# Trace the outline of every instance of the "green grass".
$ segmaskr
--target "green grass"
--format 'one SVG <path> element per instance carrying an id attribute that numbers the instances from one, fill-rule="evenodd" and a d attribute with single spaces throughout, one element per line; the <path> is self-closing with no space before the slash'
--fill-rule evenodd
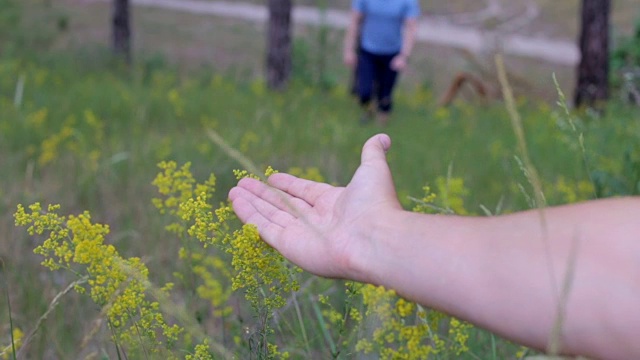
<path id="1" fill-rule="evenodd" d="M 264 25 L 225 17 L 189 14 L 149 7 L 134 7 L 133 15 L 134 23 L 134 57 L 153 66 L 167 62 L 179 70 L 190 72 L 195 69 L 206 68 L 225 73 L 238 81 L 247 82 L 264 75 Z M 109 45 L 110 33 L 108 17 L 110 10 L 108 2 L 78 2 L 71 0 L 48 2 L 45 7 L 40 0 L 24 0 L 23 7 L 28 10 L 23 32 L 31 34 L 25 45 L 34 48 L 82 52 L 83 57 L 101 58 Z M 412 54 L 409 67 L 401 76 L 399 86 L 407 91 L 426 85 L 438 96 L 445 92 L 458 72 L 467 71 L 480 76 L 493 94 L 499 94 L 499 85 L 493 67 L 493 54 L 473 54 L 441 46 L 419 43 Z M 322 31 L 318 27 L 295 26 L 294 33 L 295 72 L 305 78 L 318 79 L 318 57 L 324 57 L 326 65 L 323 76 L 332 84 L 344 84 L 349 77 L 348 71 L 341 63 L 343 32 L 335 29 L 325 29 L 326 40 L 323 46 L 320 40 Z M 555 72 L 562 87 L 570 94 L 575 84 L 575 71 L 572 67 L 543 62 L 536 59 L 507 57 L 506 61 L 509 72 L 520 80 L 514 90 L 518 93 L 553 102 L 556 95 L 550 74 Z M 559 2 L 545 2 L 540 0 L 541 14 L 524 34 L 537 35 L 549 31 L 552 35 L 572 39 L 577 38 L 578 8 L 577 1 Z M 634 0 L 621 0 L 614 8 L 612 19 L 616 33 L 629 33 L 634 20 L 640 15 L 630 9 Z M 471 5 L 469 0 L 460 0 L 453 2 L 430 2 L 426 11 L 433 13 L 459 13 L 478 9 L 478 1 Z M 461 96 L 469 101 L 478 97 L 466 88 Z M 573 30 L 554 30 L 569 27 Z M 67 24 L 63 29 L 61 23 Z"/>
<path id="2" fill-rule="evenodd" d="M 66 273 L 51 273 L 40 266 L 40 258 L 31 252 L 41 239 L 27 236 L 23 229 L 15 228 L 12 217 L 18 203 L 60 203 L 67 214 L 90 210 L 95 220 L 111 226 L 109 241 L 125 256 L 140 256 L 149 267 L 151 280 L 157 284 L 175 280 L 179 243 L 163 229 L 166 222 L 150 204 L 157 194 L 151 183 L 158 171 L 156 164 L 163 160 L 192 163 L 192 170 L 200 181 L 213 171 L 218 178 L 215 203 L 225 200 L 227 191 L 236 183 L 231 170 L 241 167 L 205 135 L 211 128 L 262 168 L 270 165 L 284 172 L 292 168 L 316 169 L 331 183 L 346 184 L 358 164 L 363 140 L 380 131 L 390 133 L 394 143 L 388 157 L 403 206 L 414 207 L 410 197 L 421 198 L 424 184 L 436 186 L 438 177 L 462 178 L 470 193 L 465 198 L 465 207 L 470 213 L 483 214 L 482 206 L 495 214 L 530 208 L 520 186 L 530 195 L 532 191 L 515 158 L 518 149 L 504 104 L 457 101 L 449 109 L 436 106 L 437 96 L 428 86 L 402 86 L 397 96 L 396 110 L 387 129 L 358 125 L 358 104 L 337 81 L 328 91 L 313 88 L 299 76 L 285 93 L 269 93 L 251 71 L 242 75 L 213 65 L 184 69 L 149 60 L 137 62 L 130 70 L 113 65 L 105 48 L 86 46 L 94 38 L 81 23 L 96 13 L 79 14 L 70 22 L 72 31 L 50 40 L 39 32 L 21 34 L 17 40 L 30 49 L 45 44 L 54 50 L 21 55 L 19 50 L 7 51 L 0 58 L 0 224 L 1 284 L 7 284 L 12 313 L 0 300 L 0 347 L 9 344 L 10 323 L 26 333 L 34 326 L 57 294 L 75 279 Z M 521 96 L 518 103 L 532 160 L 539 173 L 548 203 L 557 204 L 593 197 L 593 193 L 579 189 L 595 173 L 604 174 L 604 194 L 633 193 L 634 168 L 639 167 L 640 111 L 612 101 L 602 118 L 584 114 L 570 114 L 580 132 L 573 132 L 566 113 L 552 101 L 547 103 Z M 85 297 L 70 294 L 53 310 L 28 348 L 27 358 L 74 358 L 91 354 L 114 354 L 104 326 L 99 327 L 100 310 Z M 341 289 L 340 282 L 313 280 L 298 297 L 299 309 L 289 306 L 276 325 L 276 341 L 298 359 L 310 352 L 314 358 L 328 358 L 331 346 L 318 322 L 311 296 Z M 470 341 L 469 359 L 513 358 L 517 347 L 484 331 L 475 330 Z M 177 300 L 196 305 L 193 316 L 206 314 L 211 308 L 196 299 L 193 288 L 182 286 L 176 294 Z M 162 21 L 196 21 L 197 17 L 171 17 L 160 11 L 140 16 L 143 29 Z M 236 23 L 217 22 L 210 30 L 225 29 L 223 33 L 249 31 L 237 39 L 244 47 L 256 43 L 241 43 L 256 34 Z M 209 323 L 205 317 L 201 327 L 214 334 L 225 331 L 227 342 L 243 328 Z M 153 41 L 172 36 L 170 44 L 175 47 L 195 29 L 185 34 L 164 34 Z M 252 315 L 238 306 L 236 317 L 251 327 Z M 20 103 L 15 103 L 21 77 L 25 82 Z M 579 133 L 584 133 L 586 154 L 578 146 Z M 83 347 L 83 337 L 94 329 L 98 330 Z M 532 67 L 512 60 L 511 66 Z M 554 88 L 550 72 L 547 86 Z M 63 139 L 52 147 L 55 138 Z"/>
<path id="3" fill-rule="evenodd" d="M 433 96 L 426 90 L 398 94 L 397 109 L 388 128 L 358 125 L 358 110 L 354 100 L 340 86 L 328 93 L 295 83 L 283 94 L 268 93 L 260 82 L 239 85 L 216 73 L 181 76 L 171 69 L 147 70 L 139 66 L 131 70 L 111 70 L 107 64 L 79 62 L 58 54 L 44 61 L 25 58 L 4 58 L 0 63 L 0 168 L 0 233 L 3 237 L 0 246 L 11 293 L 14 325 L 27 330 L 45 311 L 52 296 L 72 280 L 67 276 L 47 273 L 38 264 L 38 257 L 30 253 L 36 244 L 13 226 L 11 216 L 17 203 L 59 203 L 71 214 L 90 209 L 96 221 L 109 223 L 113 231 L 110 240 L 127 256 L 142 256 L 151 269 L 153 282 L 169 281 L 179 245 L 162 230 L 162 223 L 149 203 L 156 194 L 150 184 L 157 171 L 156 164 L 162 160 L 191 161 L 194 173 L 201 179 L 212 170 L 218 177 L 218 202 L 236 181 L 230 171 L 240 166 L 210 141 L 204 131 L 210 127 L 261 167 L 271 165 L 280 170 L 315 167 L 331 183 L 346 184 L 358 163 L 360 147 L 366 138 L 382 129 L 391 135 L 394 143 L 388 157 L 403 205 L 413 207 L 409 197 L 421 197 L 423 184 L 435 184 L 436 178 L 448 175 L 463 179 L 471 194 L 465 198 L 465 207 L 472 213 L 482 214 L 481 205 L 493 211 L 500 205 L 503 213 L 529 207 L 517 184 L 531 189 L 514 158 L 516 147 L 506 110 L 500 103 L 482 106 L 459 102 L 447 109 L 435 107 Z M 521 99 L 520 107 L 533 162 L 539 170 L 549 203 L 565 203 L 567 192 L 555 186 L 561 177 L 574 190 L 579 182 L 589 180 L 575 134 L 562 128 L 566 118 L 562 109 Z M 623 152 L 637 149 L 639 132 L 638 111 L 612 103 L 604 118 L 594 119 L 581 115 L 590 170 L 602 169 L 611 174 L 622 174 Z M 79 341 L 98 315 L 84 298 L 72 296 L 61 302 L 29 349 L 34 356 L 51 353 L 63 358 L 77 353 Z M 74 134 L 60 143 L 51 162 L 40 162 L 44 142 L 61 132 L 67 122 Z M 23 103 L 14 106 L 16 86 L 22 74 L 25 78 Z M 487 337 L 480 331 L 475 351 L 484 359 Z M 296 333 L 297 320 L 291 320 L 280 336 Z M 311 318 L 314 310 L 307 303 L 301 310 Z M 36 113 L 44 109 L 48 115 L 39 123 Z M 314 351 L 324 346 L 318 338 L 312 342 Z M 87 121 L 94 114 L 100 127 L 93 126 Z M 0 314 L 4 332 L 8 313 Z M 94 151 L 99 153 L 94 159 L 88 156 Z M 303 346 L 299 337 L 294 343 Z"/>
<path id="4" fill-rule="evenodd" d="M 211 69 L 225 74 L 240 82 L 248 82 L 264 74 L 264 25 L 241 20 L 215 16 L 190 14 L 147 7 L 134 8 L 134 58 L 138 61 L 154 65 L 167 63 L 184 72 L 190 72 L 202 68 Z M 108 3 L 99 2 L 77 3 L 73 0 L 55 1 L 44 7 L 36 0 L 24 0 L 23 5 L 27 14 L 22 32 L 27 34 L 24 47 L 63 51 L 81 52 L 83 57 L 93 57 L 99 62 L 109 44 L 110 34 L 108 15 L 110 10 Z M 446 47 L 420 43 L 416 45 L 410 60 L 410 65 L 400 78 L 399 86 L 407 91 L 427 85 L 437 97 L 446 90 L 457 73 L 466 70 L 480 76 L 493 94 L 499 94 L 498 80 L 493 71 L 493 54 L 471 54 Z M 335 29 L 326 29 L 324 46 L 321 41 L 322 30 L 316 27 L 296 26 L 293 32 L 294 40 L 294 72 L 302 77 L 318 79 L 318 58 L 324 57 L 326 65 L 323 76 L 332 84 L 346 84 L 349 74 L 341 59 L 343 32 Z M 506 62 L 510 73 L 522 80 L 516 88 L 517 93 L 554 100 L 555 93 L 550 74 L 555 72 L 563 88 L 571 89 L 574 85 L 575 71 L 570 67 L 542 62 L 535 59 L 507 57 Z M 471 101 L 478 97 L 466 88 L 460 96 Z M 62 31 L 57 25 L 64 18 L 68 26 Z M 42 34 L 35 39 L 32 34 Z"/>

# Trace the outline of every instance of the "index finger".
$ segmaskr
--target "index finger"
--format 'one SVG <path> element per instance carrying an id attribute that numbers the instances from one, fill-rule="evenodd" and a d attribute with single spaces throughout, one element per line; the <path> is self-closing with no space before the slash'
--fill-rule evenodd
<path id="1" fill-rule="evenodd" d="M 314 206 L 318 198 L 335 187 L 327 184 L 299 178 L 289 174 L 283 173 L 277 173 L 272 175 L 268 179 L 268 183 L 272 186 L 306 202 L 312 206 Z"/>

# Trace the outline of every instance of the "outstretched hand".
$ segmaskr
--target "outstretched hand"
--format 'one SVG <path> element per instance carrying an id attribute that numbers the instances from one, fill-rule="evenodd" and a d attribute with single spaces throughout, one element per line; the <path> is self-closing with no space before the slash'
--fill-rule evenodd
<path id="1" fill-rule="evenodd" d="M 366 281 L 366 274 L 361 273 L 359 265 L 371 251 L 368 242 L 371 238 L 372 225 L 390 212 L 401 210 L 385 155 L 391 144 L 391 140 L 386 134 L 379 134 L 370 138 L 365 144 L 362 151 L 361 163 L 347 187 L 335 187 L 328 184 L 301 179 L 288 174 L 280 173 L 270 176 L 267 184 L 251 178 L 242 179 L 228 194 L 235 211 L 241 221 L 255 225 L 264 240 L 290 260 L 304 269 L 321 276 L 352 279 Z"/>
<path id="2" fill-rule="evenodd" d="M 636 339 L 640 324 L 637 300 L 640 296 L 639 273 L 640 200 L 633 198 L 606 199 L 545 209 L 545 223 L 542 228 L 539 211 L 524 211 L 506 215 L 490 217 L 435 216 L 402 210 L 397 198 L 385 154 L 392 142 L 387 135 L 379 134 L 369 139 L 363 147 L 361 163 L 347 187 L 338 187 L 297 178 L 287 174 L 273 174 L 266 184 L 254 179 L 243 179 L 228 194 L 241 221 L 256 225 L 263 239 L 295 264 L 320 276 L 342 278 L 384 286 L 395 290 L 399 295 L 428 307 L 441 310 L 527 346 L 539 349 L 547 348 L 560 304 L 564 312 L 562 319 L 562 353 L 599 358 L 640 359 L 640 348 Z M 558 302 L 561 297 L 548 282 L 548 264 L 560 264 L 571 274 L 571 292 L 565 304 Z M 578 265 L 572 268 L 570 260 L 575 252 Z M 577 233 L 580 246 L 574 253 Z M 601 294 L 615 294 L 606 298 Z"/>

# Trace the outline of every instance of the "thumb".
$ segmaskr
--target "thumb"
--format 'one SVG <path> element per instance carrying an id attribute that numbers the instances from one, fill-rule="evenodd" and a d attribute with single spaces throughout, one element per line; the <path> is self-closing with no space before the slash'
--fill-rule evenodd
<path id="1" fill-rule="evenodd" d="M 391 140 L 389 136 L 385 134 L 377 134 L 366 141 L 363 147 L 361 158 L 362 162 L 349 185 L 355 191 L 357 188 L 359 194 L 366 198 L 370 198 L 374 194 L 377 199 L 397 209 L 402 208 L 398 201 L 389 166 L 386 160 L 386 151 L 388 151 L 391 145 Z"/>
<path id="2" fill-rule="evenodd" d="M 386 134 L 377 134 L 368 139 L 365 143 L 363 147 L 361 158 L 362 164 L 365 164 L 378 161 L 382 161 L 386 162 L 386 153 L 389 149 L 391 145 L 391 141 L 390 137 Z"/>

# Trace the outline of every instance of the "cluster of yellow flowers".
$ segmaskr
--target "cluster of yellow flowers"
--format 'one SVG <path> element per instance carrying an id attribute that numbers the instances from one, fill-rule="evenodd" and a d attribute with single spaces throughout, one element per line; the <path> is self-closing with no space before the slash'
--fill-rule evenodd
<path id="1" fill-rule="evenodd" d="M 365 335 L 356 342 L 355 350 L 366 354 L 375 353 L 379 359 L 425 359 L 434 354 L 459 355 L 468 351 L 467 342 L 471 325 L 433 310 L 427 310 L 416 304 L 399 297 L 394 291 L 378 286 L 348 282 L 346 288 L 346 297 L 350 307 L 347 311 L 350 319 L 358 325 L 351 329 Z M 417 200 L 412 211 L 424 213 L 451 213 L 466 214 L 464 207 L 464 198 L 468 193 L 461 178 L 441 178 L 435 180 L 439 196 L 432 192 L 429 186 L 424 186 L 424 196 Z M 328 323 L 341 328 L 345 326 L 346 316 L 331 307 L 327 298 L 321 295 L 320 302 L 330 308 L 322 312 Z M 360 297 L 363 310 L 359 312 L 355 297 Z M 443 333 L 442 328 L 448 329 Z"/>
<path id="2" fill-rule="evenodd" d="M 460 355 L 465 352 L 469 351 L 467 344 L 469 337 L 469 331 L 472 327 L 472 325 L 466 322 L 461 321 L 455 318 L 450 318 L 449 325 L 448 335 L 450 340 L 453 345 L 451 347 L 456 355 Z"/>
<path id="3" fill-rule="evenodd" d="M 438 196 L 431 191 L 431 187 L 427 185 L 422 188 L 425 194 L 422 198 L 417 200 L 415 205 L 412 210 L 412 211 L 420 213 L 429 213 L 433 212 L 433 204 Z"/>
<path id="4" fill-rule="evenodd" d="M 43 243 L 35 248 L 34 252 L 44 257 L 43 265 L 53 270 L 66 269 L 82 278 L 86 278 L 91 298 L 105 313 L 117 343 L 128 346 L 130 352 L 143 350 L 172 357 L 165 353 L 168 346 L 177 341 L 183 329 L 176 325 L 168 325 L 159 309 L 159 304 L 147 299 L 148 268 L 137 258 L 123 259 L 114 247 L 105 243 L 105 237 L 109 232 L 109 226 L 91 222 L 91 216 L 87 211 L 77 216 L 70 215 L 67 217 L 56 214 L 60 207 L 56 205 L 49 205 L 45 212 L 38 202 L 28 206 L 29 211 L 19 204 L 14 215 L 16 226 L 28 226 L 29 235 L 42 235 L 47 236 Z M 79 284 L 75 289 L 82 294 L 87 289 Z"/>
<path id="5" fill-rule="evenodd" d="M 424 195 L 422 198 L 416 200 L 412 211 L 422 213 L 454 213 L 460 215 L 464 215 L 469 214 L 464 205 L 464 197 L 468 195 L 469 191 L 464 184 L 464 179 L 457 177 L 438 177 L 435 182 L 436 183 L 437 193 L 432 192 L 431 187 L 427 185 L 423 187 Z"/>
<path id="6" fill-rule="evenodd" d="M 244 290 L 244 295 L 261 320 L 262 331 L 268 332 L 268 321 L 274 310 L 284 306 L 290 293 L 300 288 L 295 276 L 300 270 L 289 263 L 274 249 L 262 240 L 254 226 L 246 225 L 232 231 L 236 219 L 232 209 L 228 204 L 222 204 L 216 209 L 210 204 L 215 188 L 215 177 L 212 173 L 208 180 L 201 184 L 197 183 L 190 170 L 190 163 L 185 164 L 180 167 L 174 162 L 161 162 L 159 166 L 161 170 L 153 182 L 162 196 L 153 200 L 154 205 L 163 213 L 172 215 L 175 221 L 168 225 L 167 229 L 178 236 L 184 243 L 180 256 L 193 262 L 192 271 L 201 278 L 202 282 L 197 291 L 200 297 L 210 300 L 215 309 L 214 315 L 223 316 L 230 313 L 230 307 L 224 305 L 234 290 Z M 187 250 L 189 239 L 197 239 L 205 248 L 212 246 L 230 255 L 233 273 L 224 267 L 221 258 L 222 254 L 200 255 Z M 286 353 L 279 353 L 274 344 L 263 344 L 262 348 L 267 349 L 268 356 L 287 357 Z M 250 176 L 257 178 L 246 171 L 234 171 L 237 178 Z M 231 288 L 225 287 L 220 279 L 231 279 Z M 265 171 L 267 176 L 273 173 L 273 169 L 269 168 Z M 216 277 L 211 270 L 215 270 Z"/>
<path id="7" fill-rule="evenodd" d="M 171 219 L 167 229 L 182 241 L 179 257 L 199 280 L 196 292 L 200 298 L 209 301 L 215 317 L 225 317 L 233 312 L 228 302 L 234 291 L 243 290 L 245 298 L 257 314 L 258 324 L 250 346 L 264 358 L 287 358 L 290 354 L 282 352 L 263 335 L 271 334 L 270 319 L 275 309 L 283 307 L 291 293 L 300 290 L 296 275 L 301 270 L 288 262 L 274 249 L 261 239 L 256 228 L 250 225 L 240 226 L 229 203 L 222 203 L 216 208 L 211 204 L 216 186 L 216 178 L 212 173 L 205 182 L 198 183 L 191 172 L 189 163 L 179 166 L 173 161 L 159 163 L 160 172 L 153 181 L 161 196 L 153 200 L 154 205 Z M 186 339 L 183 328 L 166 323 L 158 302 L 147 300 L 148 282 L 148 268 L 137 258 L 123 259 L 112 245 L 105 244 L 105 238 L 109 232 L 108 226 L 92 222 L 88 211 L 76 216 L 58 216 L 59 206 L 52 205 L 45 210 L 37 202 L 26 209 L 19 205 L 15 215 L 16 225 L 27 226 L 30 235 L 45 235 L 46 239 L 34 251 L 44 257 L 43 265 L 53 270 L 66 269 L 87 280 L 86 285 L 75 287 L 80 293 L 88 290 L 94 302 L 102 308 L 117 342 L 128 347 L 128 351 L 142 351 L 175 358 L 172 349 L 178 341 Z M 466 346 L 470 325 L 435 311 L 427 310 L 396 295 L 394 290 L 347 281 L 345 288 L 347 305 L 343 311 L 336 311 L 324 295 L 319 300 L 329 308 L 321 313 L 341 334 L 348 332 L 360 335 L 341 336 L 343 347 L 355 343 L 355 350 L 365 353 L 376 353 L 381 359 L 422 359 L 434 354 L 460 354 L 468 350 Z M 445 193 L 445 200 L 439 205 L 463 213 L 463 196 L 467 193 L 462 180 L 454 178 L 435 181 L 440 193 Z M 425 186 L 425 194 L 414 211 L 433 212 L 437 197 Z M 210 347 L 205 339 L 186 359 L 211 359 Z M 317 169 L 292 169 L 293 173 L 323 181 Z M 258 177 L 245 171 L 234 171 L 237 178 Z M 214 247 L 214 252 L 203 253 L 201 248 Z M 276 172 L 268 167 L 266 176 Z"/>
<path id="8" fill-rule="evenodd" d="M 178 90 L 174 88 L 170 90 L 167 94 L 167 99 L 172 106 L 174 110 L 175 114 L 178 118 L 182 117 L 184 114 L 185 104 L 183 99 L 182 99 Z"/>
<path id="9" fill-rule="evenodd" d="M 299 285 L 295 278 L 295 273 L 298 269 L 288 264 L 284 258 L 274 249 L 261 239 L 256 228 L 249 225 L 244 225 L 241 230 L 235 231 L 228 241 L 227 251 L 232 254 L 232 265 L 237 274 L 232 281 L 234 290 L 245 289 L 245 296 L 255 309 L 265 308 L 264 311 L 270 312 L 285 305 L 286 299 L 291 292 L 299 290 Z"/>
<path id="10" fill-rule="evenodd" d="M 203 281 L 197 286 L 196 292 L 201 299 L 208 300 L 213 309 L 212 314 L 217 317 L 225 317 L 231 314 L 234 309 L 227 303 L 232 293 L 232 287 L 226 283 L 232 279 L 232 274 L 226 263 L 220 258 L 213 256 L 208 256 L 196 251 L 188 252 L 184 247 L 180 249 L 179 258 L 190 263 L 188 268 Z M 182 279 L 183 274 L 173 273 Z"/>
<path id="11" fill-rule="evenodd" d="M 3 343 L 9 343 L 6 346 L 0 345 L 0 359 L 5 360 L 14 359 L 14 350 L 17 351 L 22 344 L 22 340 L 25 334 L 18 328 L 14 328 L 11 332 L 10 336 L 8 336 L 8 339 L 2 339 Z"/>
<path id="12" fill-rule="evenodd" d="M 58 131 L 48 132 L 40 146 L 40 154 L 37 161 L 41 165 L 45 165 L 54 161 L 58 158 L 61 149 L 65 149 L 78 155 L 78 158 L 86 162 L 88 167 L 94 171 L 97 170 L 99 158 L 101 154 L 99 147 L 103 142 L 104 136 L 104 123 L 90 110 L 85 110 L 81 122 L 77 121 L 75 116 L 69 116 Z M 40 109 L 27 117 L 28 121 L 26 124 L 31 128 L 46 133 L 45 126 L 48 115 L 47 109 Z"/>
<path id="13" fill-rule="evenodd" d="M 467 342 L 471 325 L 433 310 L 427 310 L 416 304 L 397 296 L 395 291 L 386 289 L 382 286 L 364 285 L 359 290 L 365 310 L 366 320 L 356 312 L 351 317 L 360 323 L 367 335 L 359 339 L 355 347 L 356 351 L 362 352 L 366 354 L 373 353 L 380 359 L 427 359 L 430 355 L 442 354 L 458 356 L 468 351 Z M 442 333 L 443 327 L 448 328 L 447 332 Z"/>
<path id="14" fill-rule="evenodd" d="M 436 184 L 439 196 L 442 202 L 441 206 L 442 206 L 446 209 L 450 210 L 454 213 L 460 215 L 467 215 L 468 213 L 464 206 L 464 197 L 468 195 L 469 191 L 464 184 L 464 179 L 457 177 L 438 177 L 436 180 Z"/>
<path id="15" fill-rule="evenodd" d="M 596 191 L 592 182 L 583 180 L 575 182 L 572 182 L 564 177 L 560 176 L 555 183 L 545 184 L 545 196 L 549 198 L 554 198 L 561 203 L 573 203 L 590 199 L 594 197 Z"/>
<path id="16" fill-rule="evenodd" d="M 213 173 L 205 183 L 197 184 L 191 172 L 189 162 L 178 168 L 176 162 L 163 162 L 158 165 L 163 171 L 157 176 L 153 183 L 164 198 L 157 198 L 152 201 L 160 211 L 175 215 L 177 221 L 168 226 L 168 230 L 182 236 L 187 235 L 197 239 L 205 246 L 215 245 L 232 256 L 231 263 L 233 267 L 232 290 L 245 289 L 245 296 L 256 309 L 264 306 L 272 310 L 284 305 L 286 295 L 299 287 L 292 275 L 299 270 L 291 267 L 277 251 L 261 240 L 255 227 L 247 225 L 238 230 L 230 231 L 230 223 L 235 217 L 230 205 L 222 205 L 214 210 L 209 202 L 215 190 L 215 177 Z M 236 171 L 236 176 L 240 178 L 250 176 L 247 171 Z M 266 172 L 268 176 L 275 171 L 270 168 Z"/>
<path id="17" fill-rule="evenodd" d="M 182 219 L 182 213 L 179 205 L 192 199 L 195 195 L 204 196 L 204 200 L 209 200 L 215 191 L 216 179 L 214 174 L 211 174 L 208 180 L 201 184 L 197 184 L 195 179 L 190 171 L 191 163 L 187 162 L 178 169 L 177 164 L 173 161 L 166 162 L 164 161 L 157 165 L 162 170 L 151 183 L 157 187 L 158 191 L 164 198 L 155 198 L 151 201 L 163 214 L 167 212 L 172 215 L 176 215 Z"/>
<path id="18" fill-rule="evenodd" d="M 367 354 L 375 351 L 381 359 L 425 359 L 432 353 L 438 352 L 439 338 L 435 332 L 431 333 L 426 320 L 426 314 L 423 310 L 418 311 L 415 304 L 398 297 L 393 290 L 388 290 L 381 286 L 365 285 L 361 290 L 364 305 L 366 309 L 365 315 L 375 317 L 379 325 L 372 331 L 371 340 L 367 337 L 360 339 L 356 346 L 356 350 Z M 431 334 L 431 340 L 436 344 L 436 348 L 428 343 Z"/>
<path id="19" fill-rule="evenodd" d="M 185 360 L 214 360 L 214 358 L 211 353 L 209 348 L 208 341 L 205 339 L 202 344 L 200 344 L 196 345 L 194 354 L 188 354 L 185 356 Z"/>

